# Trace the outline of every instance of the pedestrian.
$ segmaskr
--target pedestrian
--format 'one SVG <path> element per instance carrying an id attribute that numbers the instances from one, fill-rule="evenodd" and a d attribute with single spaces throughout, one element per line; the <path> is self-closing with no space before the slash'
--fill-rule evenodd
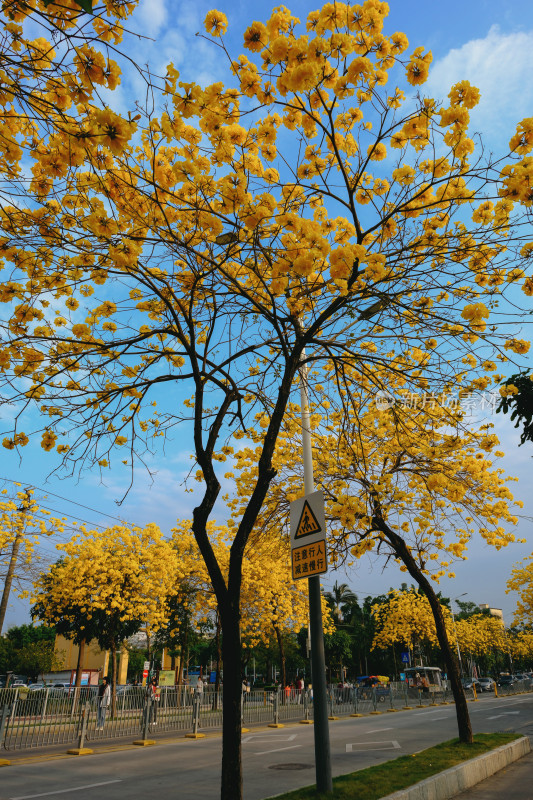
<path id="1" fill-rule="evenodd" d="M 199 675 L 197 682 L 196 689 L 198 694 L 202 696 L 204 689 L 204 684 L 202 679 Z"/>
<path id="2" fill-rule="evenodd" d="M 158 677 L 154 676 L 151 681 L 149 688 L 149 696 L 151 701 L 150 716 L 152 724 L 157 725 L 157 714 L 160 701 L 161 697 L 161 690 L 157 682 L 157 678 Z"/>
<path id="3" fill-rule="evenodd" d="M 109 682 L 109 678 L 105 676 L 102 682 L 99 686 L 98 691 L 97 723 L 97 730 L 103 731 L 105 722 L 106 714 L 110 704 L 111 698 L 111 687 Z"/>

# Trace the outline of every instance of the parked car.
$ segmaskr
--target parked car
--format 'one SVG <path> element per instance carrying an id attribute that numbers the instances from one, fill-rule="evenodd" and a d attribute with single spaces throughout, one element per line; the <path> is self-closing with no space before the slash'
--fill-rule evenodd
<path id="1" fill-rule="evenodd" d="M 20 689 L 23 688 L 27 689 L 29 687 L 28 686 L 24 681 L 20 680 L 17 680 L 13 681 L 10 687 L 11 688 L 16 688 Z"/>
<path id="2" fill-rule="evenodd" d="M 68 695 L 73 692 L 75 687 L 69 683 L 65 683 L 60 682 L 52 684 L 49 688 L 51 690 L 50 694 L 57 696 Z"/>
<path id="3" fill-rule="evenodd" d="M 496 683 L 500 687 L 506 687 L 515 685 L 517 681 L 516 676 L 508 674 L 509 675 L 501 675 Z"/>
<path id="4" fill-rule="evenodd" d="M 485 692 L 493 692 L 495 687 L 495 682 L 492 678 L 488 677 L 482 677 L 478 679 L 480 687 L 480 691 Z"/>
<path id="5" fill-rule="evenodd" d="M 476 691 L 477 692 L 481 691 L 481 687 L 478 679 L 471 677 L 465 677 L 461 679 L 461 681 L 464 689 L 471 689 L 475 687 Z"/>
<path id="6" fill-rule="evenodd" d="M 116 695 L 117 697 L 125 695 L 135 691 L 138 693 L 140 692 L 138 691 L 144 687 L 135 686 L 132 684 L 126 684 L 124 685 L 117 685 L 116 690 Z"/>
<path id="7" fill-rule="evenodd" d="M 30 691 L 39 691 L 47 688 L 44 682 L 37 682 L 32 684 L 28 687 Z"/>

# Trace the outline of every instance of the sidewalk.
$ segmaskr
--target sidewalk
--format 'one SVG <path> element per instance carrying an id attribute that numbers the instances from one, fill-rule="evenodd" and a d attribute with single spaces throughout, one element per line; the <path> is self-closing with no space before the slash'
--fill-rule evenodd
<path id="1" fill-rule="evenodd" d="M 517 761 L 465 792 L 454 796 L 454 800 L 508 800 L 531 800 L 533 796 L 533 751 Z"/>

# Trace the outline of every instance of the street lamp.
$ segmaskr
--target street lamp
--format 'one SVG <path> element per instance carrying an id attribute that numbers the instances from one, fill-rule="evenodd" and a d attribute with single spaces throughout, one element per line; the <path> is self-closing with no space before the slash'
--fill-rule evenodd
<path id="1" fill-rule="evenodd" d="M 461 678 L 463 677 L 463 667 L 460 649 L 458 640 L 457 635 L 455 621 L 455 617 L 453 609 L 453 602 L 457 602 L 460 598 L 467 595 L 467 592 L 460 594 L 457 598 L 454 598 L 450 604 L 455 637 L 459 664 L 460 668 Z"/>

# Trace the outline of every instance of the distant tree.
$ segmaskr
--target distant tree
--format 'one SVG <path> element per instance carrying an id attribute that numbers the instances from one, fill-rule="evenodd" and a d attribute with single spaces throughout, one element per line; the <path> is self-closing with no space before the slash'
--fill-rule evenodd
<path id="1" fill-rule="evenodd" d="M 21 649 L 30 644 L 44 642 L 54 642 L 56 634 L 56 627 L 48 625 L 40 625 L 22 624 L 24 625 L 11 627 L 7 632 L 6 637 L 13 645 L 17 649 Z"/>
<path id="2" fill-rule="evenodd" d="M 39 673 L 51 671 L 60 667 L 61 661 L 61 654 L 55 654 L 54 646 L 55 642 L 55 628 L 44 625 L 34 626 L 25 624 L 20 626 L 16 626 L 9 629 L 5 637 L 0 638 L 0 671 L 15 671 L 33 677 L 37 677 Z"/>
<path id="3" fill-rule="evenodd" d="M 22 582 L 30 579 L 33 571 L 35 550 L 41 536 L 48 536 L 64 529 L 63 521 L 51 517 L 46 509 L 41 508 L 33 496 L 34 491 L 29 488 L 17 492 L 11 497 L 7 496 L 7 489 L 2 492 L 4 496 L 0 502 L 0 580 L 3 584 L 0 606 L 0 634 L 3 627 L 9 599 L 13 584 L 21 586 Z M 22 595 L 27 593 L 23 590 Z"/>
<path id="4" fill-rule="evenodd" d="M 64 654 L 55 650 L 55 642 L 51 641 L 42 640 L 28 643 L 20 650 L 16 651 L 16 655 L 15 666 L 17 671 L 27 675 L 35 679 L 40 675 L 44 673 L 57 671 L 61 669 L 64 663 Z"/>
<path id="5" fill-rule="evenodd" d="M 167 599 L 176 581 L 177 565 L 173 549 L 155 525 L 149 525 L 142 529 L 117 526 L 105 531 L 83 531 L 70 542 L 56 546 L 66 554 L 49 572 L 41 575 L 35 586 L 35 601 L 40 617 L 52 622 L 58 621 L 63 628 L 74 632 L 79 624 L 80 633 L 87 630 L 87 637 L 94 635 L 100 647 L 111 652 L 111 676 L 114 706 L 117 665 L 117 650 L 124 641 L 145 625 L 154 631 L 168 619 Z"/>
<path id="6" fill-rule="evenodd" d="M 331 609 L 333 617 L 336 623 L 340 623 L 344 621 L 344 614 L 349 609 L 352 604 L 357 603 L 357 596 L 346 583 L 339 584 L 336 581 L 331 592 L 325 592 L 324 596 Z"/>
<path id="7" fill-rule="evenodd" d="M 102 625 L 98 612 L 64 597 L 58 589 L 58 582 L 62 582 L 64 578 L 59 567 L 64 563 L 64 559 L 60 559 L 56 564 L 51 566 L 48 572 L 41 575 L 40 599 L 32 606 L 31 611 L 32 618 L 44 621 L 53 620 L 55 632 L 74 642 L 78 647 L 78 655 L 75 680 L 75 687 L 81 686 L 83 663 L 86 645 L 93 639 L 98 638 L 98 632 Z"/>
<path id="8" fill-rule="evenodd" d="M 456 615 L 455 615 L 457 619 L 465 619 L 471 616 L 486 613 L 482 611 L 476 603 L 469 601 L 461 601 L 459 599 L 455 601 L 460 610 Z M 447 605 L 449 605 L 449 602 L 441 601 Z M 488 615 L 491 613 L 487 611 Z"/>
<path id="9" fill-rule="evenodd" d="M 324 636 L 324 645 L 326 657 L 326 663 L 330 666 L 330 670 L 334 666 L 334 671 L 338 673 L 339 680 L 343 679 L 343 668 L 351 654 L 351 638 L 349 634 L 346 630 L 339 628 L 333 632 Z"/>

